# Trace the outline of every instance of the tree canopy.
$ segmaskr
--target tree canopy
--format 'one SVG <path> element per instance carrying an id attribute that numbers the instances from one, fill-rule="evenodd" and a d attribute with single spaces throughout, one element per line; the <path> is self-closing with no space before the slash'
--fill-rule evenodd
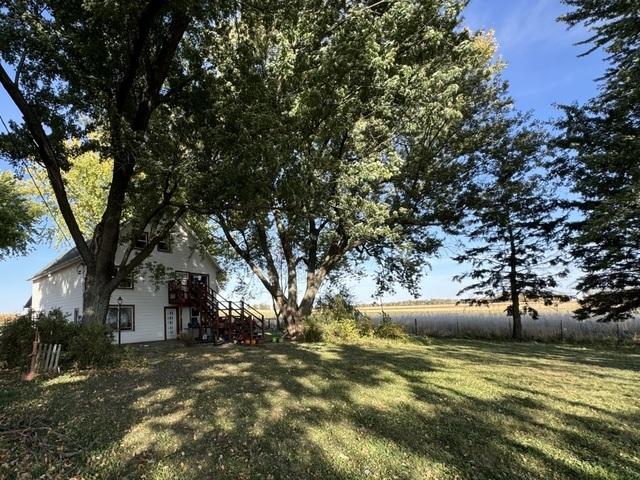
<path id="1" fill-rule="evenodd" d="M 637 3 L 623 0 L 565 0 L 574 9 L 562 19 L 570 25 L 585 24 L 594 35 L 582 42 L 594 49 L 603 47 L 611 64 L 602 80 L 601 94 L 583 106 L 573 105 L 563 107 L 565 116 L 557 125 L 563 131 L 558 143 L 565 149 L 558 165 L 564 166 L 560 173 L 571 179 L 573 190 L 577 198 L 574 204 L 580 218 L 571 223 L 569 240 L 573 255 L 584 273 L 576 287 L 586 295 L 580 301 L 579 318 L 597 316 L 603 320 L 625 320 L 640 308 L 640 154 L 640 57 L 638 9 Z"/>
<path id="2" fill-rule="evenodd" d="M 0 260 L 9 255 L 18 255 L 25 254 L 36 233 L 36 225 L 42 213 L 41 209 L 29 199 L 28 195 L 10 172 L 0 172 Z"/>
<path id="3" fill-rule="evenodd" d="M 104 213 L 112 174 L 113 162 L 109 160 L 103 160 L 96 151 L 87 151 L 69 159 L 70 168 L 62 173 L 71 207 L 84 238 L 90 238 Z M 51 210 L 47 213 L 51 217 L 43 234 L 48 238 L 52 239 L 55 247 L 68 246 L 71 240 L 69 231 L 57 205 L 54 193 L 48 180 L 45 168 L 30 169 L 32 178 L 25 179 L 23 183 L 24 189 L 38 202 L 46 204 Z"/>
<path id="4" fill-rule="evenodd" d="M 11 133 L 0 136 L 0 154 L 10 162 L 36 164 L 44 169 L 66 227 L 87 268 L 84 286 L 84 319 L 101 321 L 105 318 L 110 294 L 120 281 L 142 262 L 187 209 L 180 197 L 181 167 L 190 160 L 182 138 L 190 133 L 183 128 L 181 94 L 193 79 L 188 63 L 201 64 L 205 61 L 195 49 L 190 49 L 185 39 L 190 38 L 189 46 L 214 27 L 217 16 L 226 14 L 223 3 L 198 1 L 168 2 L 163 1 L 99 3 L 76 0 L 2 0 L 0 4 L 0 83 L 20 113 L 21 121 L 11 122 Z M 102 159 L 112 159 L 113 165 L 104 210 L 90 235 L 84 230 L 83 219 L 76 217 L 65 181 L 65 173 L 71 169 L 71 161 L 87 151 L 97 151 Z M 133 206 L 129 238 L 122 238 L 120 229 L 127 206 Z M 147 247 L 134 252 L 133 242 L 145 228 L 151 233 Z M 114 263 L 118 245 L 129 242 L 117 269 Z"/>
<path id="5" fill-rule="evenodd" d="M 513 318 L 513 338 L 523 338 L 521 315 L 530 314 L 534 319 L 539 316 L 534 302 L 542 302 L 547 305 L 569 298 L 558 291 L 558 279 L 566 276 L 567 255 L 558 248 L 558 236 L 564 223 L 565 216 L 549 179 L 551 173 L 544 170 L 547 148 L 547 134 L 536 125 L 530 125 L 526 117 L 517 116 L 505 119 L 498 140 L 481 152 L 482 160 L 475 182 L 475 195 L 461 231 L 465 236 L 464 252 L 453 259 L 471 266 L 471 271 L 453 278 L 459 281 L 468 280 L 472 281 L 458 295 L 469 293 L 473 296 L 462 301 L 473 304 L 485 304 L 497 302 L 508 302 L 507 314 Z"/>
<path id="6" fill-rule="evenodd" d="M 212 219 L 242 261 L 251 268 L 293 326 L 310 311 L 319 288 L 325 280 L 370 259 L 378 264 L 379 288 L 388 289 L 397 282 L 413 291 L 426 260 L 441 246 L 436 229 L 459 217 L 471 153 L 482 143 L 496 113 L 506 102 L 498 74 L 501 66 L 493 61 L 495 45 L 490 34 L 463 29 L 461 12 L 466 2 L 374 2 L 286 2 L 268 13 L 249 9 L 218 29 L 218 35 L 208 47 L 219 63 L 211 70 L 202 72 L 201 89 L 194 89 L 195 100 L 216 106 L 193 117 L 201 131 L 196 143 L 202 163 L 198 164 L 191 202 L 212 213 Z"/>

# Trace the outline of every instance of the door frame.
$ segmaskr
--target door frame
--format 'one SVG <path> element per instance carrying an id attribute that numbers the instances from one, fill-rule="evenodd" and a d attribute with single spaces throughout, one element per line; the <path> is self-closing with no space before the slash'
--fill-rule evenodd
<path id="1" fill-rule="evenodd" d="M 192 281 L 193 283 L 193 277 L 195 276 L 204 277 L 206 280 L 206 286 L 209 287 L 210 285 L 210 279 L 209 274 L 193 272 L 189 272 L 189 281 Z"/>
<path id="2" fill-rule="evenodd" d="M 164 341 L 168 340 L 167 337 L 167 311 L 168 309 L 172 309 L 176 311 L 175 318 L 175 322 L 176 340 L 177 338 L 180 330 L 179 329 L 179 317 L 180 307 L 176 306 L 165 306 L 164 309 L 164 316 L 163 320 L 164 324 Z"/>

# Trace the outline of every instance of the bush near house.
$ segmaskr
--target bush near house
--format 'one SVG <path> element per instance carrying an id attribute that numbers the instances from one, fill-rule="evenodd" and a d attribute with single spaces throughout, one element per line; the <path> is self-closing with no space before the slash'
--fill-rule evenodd
<path id="1" fill-rule="evenodd" d="M 394 322 L 387 316 L 380 325 L 374 328 L 373 323 L 369 317 L 357 309 L 350 296 L 343 293 L 326 296 L 319 303 L 318 312 L 305 321 L 302 340 L 306 342 L 317 342 L 321 341 L 334 342 L 353 342 L 360 339 L 374 337 L 390 339 L 405 339 L 407 334 L 403 326 Z"/>
<path id="2" fill-rule="evenodd" d="M 0 363 L 10 368 L 26 368 L 29 364 L 29 357 L 37 328 L 42 343 L 49 344 L 60 344 L 62 349 L 60 360 L 60 365 L 75 365 L 83 368 L 104 366 L 113 362 L 115 350 L 110 330 L 105 325 L 81 325 L 69 322 L 65 315 L 59 310 L 53 310 L 45 314 L 41 313 L 33 321 L 30 315 L 19 316 L 15 321 L 0 327 Z"/>
<path id="3" fill-rule="evenodd" d="M 403 325 L 394 322 L 386 315 L 385 315 L 382 322 L 376 327 L 374 331 L 374 335 L 379 338 L 394 339 L 400 340 L 402 339 L 406 339 L 408 335 Z"/>

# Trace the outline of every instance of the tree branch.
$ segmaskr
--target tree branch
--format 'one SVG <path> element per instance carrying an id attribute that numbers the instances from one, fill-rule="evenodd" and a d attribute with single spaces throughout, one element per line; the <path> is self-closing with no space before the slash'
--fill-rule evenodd
<path id="1" fill-rule="evenodd" d="M 86 264 L 92 264 L 94 260 L 90 249 L 86 242 L 70 205 L 61 173 L 61 169 L 66 169 L 70 166 L 66 159 L 61 159 L 57 156 L 43 127 L 36 114 L 26 100 L 16 84 L 12 81 L 4 68 L 0 63 L 0 83 L 7 92 L 14 103 L 21 113 L 32 138 L 37 145 L 40 158 L 44 165 L 62 215 L 77 248 Z"/>

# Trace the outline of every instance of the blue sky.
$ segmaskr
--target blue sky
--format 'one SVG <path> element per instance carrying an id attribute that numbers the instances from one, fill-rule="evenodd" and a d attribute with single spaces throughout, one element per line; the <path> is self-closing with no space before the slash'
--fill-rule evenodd
<path id="1" fill-rule="evenodd" d="M 546 120 L 558 115 L 554 105 L 560 103 L 582 102 L 598 93 L 595 79 L 603 73 L 604 65 L 601 56 L 596 53 L 587 57 L 577 58 L 586 48 L 573 45 L 588 36 L 584 30 L 578 28 L 568 31 L 565 26 L 554 20 L 566 10 L 559 0 L 472 0 L 465 16 L 467 25 L 475 29 L 493 29 L 499 45 L 499 54 L 508 65 L 503 75 L 509 81 L 512 95 L 519 110 L 531 111 L 535 117 Z M 19 311 L 30 294 L 30 283 L 26 280 L 45 264 L 60 253 L 45 245 L 39 245 L 29 256 L 0 261 L 0 312 Z M 450 279 L 464 268 L 449 260 L 446 248 L 439 258 L 433 259 L 432 268 L 421 283 L 421 298 L 453 298 L 460 287 Z M 373 280 L 365 278 L 348 284 L 358 301 L 370 302 L 374 287 Z M 4 91 L 0 91 L 0 114 L 5 119 L 18 117 Z M 407 292 L 399 291 L 384 300 L 402 299 L 410 297 Z M 257 286 L 251 290 L 256 292 L 256 301 L 268 301 Z M 0 164 L 0 168 L 6 168 L 5 164 Z"/>

